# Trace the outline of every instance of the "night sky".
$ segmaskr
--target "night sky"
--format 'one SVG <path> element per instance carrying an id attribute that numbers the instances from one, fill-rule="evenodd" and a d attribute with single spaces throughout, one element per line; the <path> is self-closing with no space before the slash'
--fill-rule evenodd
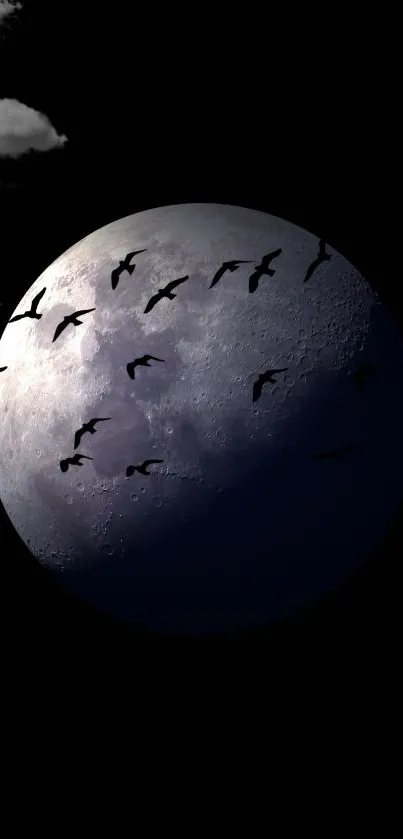
<path id="1" fill-rule="evenodd" d="M 155 206 L 192 201 L 238 204 L 283 216 L 327 241 L 359 269 L 390 307 L 402 331 L 400 248 L 392 233 L 396 176 L 393 94 L 385 81 L 393 72 L 391 56 L 380 71 L 370 39 L 361 39 L 346 21 L 330 45 L 328 37 L 302 36 L 296 21 L 293 32 L 255 19 L 229 20 L 221 33 L 207 18 L 174 22 L 172 9 L 146 17 L 128 3 L 101 3 L 27 2 L 0 30 L 0 98 L 14 99 L 46 115 L 58 134 L 69 138 L 63 147 L 13 158 L 0 157 L 1 330 L 29 286 L 52 261 L 82 237 L 117 218 Z M 91 716 L 95 707 L 131 697 L 140 715 L 150 700 L 156 717 L 169 728 L 171 710 L 178 732 L 189 714 L 193 725 L 207 714 L 226 728 L 235 712 L 237 740 L 251 710 L 263 723 L 252 739 L 269 736 L 268 719 L 285 718 L 311 734 L 310 744 L 336 740 L 338 725 L 351 745 L 358 727 L 367 746 L 369 735 L 385 741 L 396 738 L 400 652 L 403 528 L 401 515 L 376 555 L 343 588 L 310 611 L 258 633 L 221 641 L 164 640 L 141 631 L 129 632 L 92 613 L 57 586 L 32 559 L 0 509 L 3 679 L 6 686 L 6 722 L 20 730 L 43 725 L 48 709 L 57 725 L 69 715 L 62 703 Z M 224 36 L 231 22 L 238 30 L 227 43 Z"/>

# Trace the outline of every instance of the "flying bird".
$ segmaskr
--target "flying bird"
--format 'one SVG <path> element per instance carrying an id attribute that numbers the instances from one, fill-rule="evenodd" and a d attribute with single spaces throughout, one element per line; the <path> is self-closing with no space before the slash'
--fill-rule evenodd
<path id="1" fill-rule="evenodd" d="M 157 293 L 151 297 L 143 313 L 148 313 L 157 303 L 165 297 L 171 300 L 174 299 L 177 295 L 172 293 L 172 290 L 179 285 L 189 279 L 189 274 L 183 277 L 173 281 L 167 284 L 165 288 L 159 289 Z"/>
<path id="2" fill-rule="evenodd" d="M 280 248 L 266 255 L 264 255 L 260 263 L 252 274 L 249 279 L 249 292 L 253 293 L 257 290 L 260 279 L 262 275 L 267 275 L 271 277 L 275 274 L 275 270 L 269 267 L 271 261 L 282 253 L 282 249 Z"/>
<path id="3" fill-rule="evenodd" d="M 152 464 L 162 463 L 164 460 L 156 459 L 149 459 L 138 465 L 129 465 L 126 469 L 126 477 L 131 477 L 134 473 L 136 471 L 143 475 L 150 475 L 151 473 L 147 471 L 147 467 Z"/>
<path id="4" fill-rule="evenodd" d="M 128 363 L 126 367 L 128 375 L 131 379 L 135 379 L 135 368 L 138 366 L 143 366 L 148 367 L 150 366 L 149 361 L 153 360 L 161 362 L 164 362 L 164 360 L 147 354 L 143 356 L 136 359 L 132 362 Z"/>
<path id="5" fill-rule="evenodd" d="M 2 366 L 4 367 L 0 367 L 0 372 L 2 372 L 6 370 L 7 368 L 7 366 Z"/>
<path id="6" fill-rule="evenodd" d="M 37 308 L 39 303 L 46 291 L 46 286 L 33 298 L 30 309 L 22 314 L 17 315 L 10 319 L 9 323 L 11 323 L 27 317 L 39 319 L 42 317 L 42 313 L 37 313 Z"/>
<path id="7" fill-rule="evenodd" d="M 74 441 L 74 449 L 76 449 L 80 443 L 82 436 L 86 433 L 95 434 L 97 430 L 95 427 L 96 423 L 112 419 L 109 417 L 107 418 L 94 418 L 83 424 L 81 428 L 75 432 Z"/>
<path id="8" fill-rule="evenodd" d="M 80 461 L 81 458 L 90 459 L 92 460 L 94 458 L 81 454 L 77 453 L 72 457 L 67 458 L 60 461 L 60 468 L 62 472 L 66 472 L 70 465 L 84 466 Z"/>
<path id="9" fill-rule="evenodd" d="M 231 261 L 223 262 L 221 266 L 214 276 L 209 288 L 211 288 L 217 284 L 222 277 L 226 271 L 234 272 L 238 269 L 241 264 L 248 264 L 252 261 L 240 260 L 233 260 Z"/>
<path id="10" fill-rule="evenodd" d="M 119 260 L 119 267 L 115 268 L 111 273 L 111 283 L 113 291 L 117 286 L 119 281 L 120 275 L 126 270 L 131 276 L 136 266 L 135 264 L 131 265 L 129 264 L 132 258 L 137 255 L 143 252 L 148 249 L 141 249 L 127 254 L 124 260 Z"/>
<path id="11" fill-rule="evenodd" d="M 86 310 L 82 310 L 75 312 L 70 315 L 66 315 L 61 323 L 59 323 L 56 329 L 52 342 L 56 341 L 56 340 L 68 325 L 71 324 L 75 326 L 82 324 L 82 322 L 78 318 L 83 315 L 95 310 L 95 307 Z"/>
<path id="12" fill-rule="evenodd" d="M 272 377 L 275 375 L 280 373 L 285 372 L 289 369 L 287 368 L 280 369 L 272 369 L 265 372 L 259 375 L 256 381 L 253 386 L 253 402 L 256 402 L 260 397 L 262 393 L 262 388 L 265 383 L 269 383 L 276 384 L 276 380 Z"/>
<path id="13" fill-rule="evenodd" d="M 375 372 L 375 365 L 371 364 L 366 364 L 358 368 L 353 374 L 354 382 L 358 388 L 362 388 L 365 383 L 366 383 L 367 379 L 371 377 Z"/>
<path id="14" fill-rule="evenodd" d="M 354 445 L 347 445 L 331 451 L 325 452 L 315 455 L 315 460 L 323 460 L 328 459 L 341 460 L 344 454 L 357 448 L 357 445 L 353 444 Z"/>
<path id="15" fill-rule="evenodd" d="M 318 254 L 315 260 L 310 264 L 308 268 L 303 282 L 306 283 L 310 278 L 322 262 L 329 261 L 331 258 L 331 254 L 326 253 L 326 243 L 322 238 L 319 242 L 319 247 Z"/>

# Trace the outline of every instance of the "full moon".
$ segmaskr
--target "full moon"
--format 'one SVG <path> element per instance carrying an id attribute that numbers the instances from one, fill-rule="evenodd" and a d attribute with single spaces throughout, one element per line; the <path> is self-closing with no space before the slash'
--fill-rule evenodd
<path id="1" fill-rule="evenodd" d="M 403 496 L 403 402 L 401 380 L 403 345 L 394 322 L 360 273 L 328 243 L 282 219 L 241 207 L 209 204 L 188 204 L 151 209 L 113 222 L 83 239 L 57 259 L 30 287 L 13 314 L 29 313 L 33 299 L 45 289 L 37 304 L 37 317 L 27 316 L 8 323 L 0 340 L 0 496 L 8 516 L 33 555 L 81 598 L 119 619 L 162 631 L 202 635 L 245 630 L 284 617 L 320 598 L 347 579 L 381 539 Z M 55 340 L 56 329 L 66 316 L 85 311 L 75 322 L 67 321 Z M 164 296 L 158 292 L 177 279 L 183 279 Z M 74 435 L 92 419 L 102 419 L 78 436 Z"/>

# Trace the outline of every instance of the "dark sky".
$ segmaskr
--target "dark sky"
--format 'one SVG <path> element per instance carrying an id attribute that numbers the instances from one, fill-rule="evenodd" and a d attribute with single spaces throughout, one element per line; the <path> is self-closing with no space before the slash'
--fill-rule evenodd
<path id="1" fill-rule="evenodd" d="M 0 98 L 15 98 L 47 115 L 58 132 L 69 137 L 64 149 L 0 161 L 1 327 L 40 271 L 76 241 L 109 221 L 148 207 L 185 201 L 217 201 L 259 208 L 284 217 L 323 237 L 357 266 L 390 305 L 399 324 L 403 326 L 399 281 L 399 240 L 394 244 L 396 160 L 392 78 L 393 50 L 380 57 L 381 33 L 365 36 L 338 12 L 338 27 L 315 20 L 303 32 L 292 11 L 292 25 L 270 24 L 254 15 L 224 20 L 224 26 L 196 7 L 192 21 L 172 9 L 147 15 L 129 3 L 37 2 L 27 2 L 3 34 L 0 49 Z M 211 697 L 228 709 L 250 708 L 254 694 L 260 707 L 273 701 L 295 719 L 295 702 L 312 735 L 311 744 L 344 713 L 344 728 L 351 733 L 354 706 L 361 726 L 374 729 L 378 712 L 384 723 L 392 718 L 397 689 L 399 639 L 402 630 L 399 522 L 380 552 L 342 591 L 304 616 L 250 637 L 218 642 L 172 642 L 114 631 L 107 620 L 96 620 L 49 581 L 16 539 L 2 514 L 2 612 L 6 681 L 11 686 L 10 709 L 16 697 L 40 695 L 34 717 L 46 695 L 54 708 L 62 695 L 75 705 L 88 690 L 94 699 L 114 695 L 170 696 L 177 726 L 184 695 L 198 720 L 204 696 L 212 714 Z"/>

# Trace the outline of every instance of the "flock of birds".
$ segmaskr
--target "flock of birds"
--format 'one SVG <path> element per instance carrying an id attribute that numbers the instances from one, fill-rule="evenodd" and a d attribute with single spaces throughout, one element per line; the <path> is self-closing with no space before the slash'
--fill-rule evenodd
<path id="1" fill-rule="evenodd" d="M 249 277 L 249 293 L 255 293 L 263 276 L 272 277 L 276 270 L 270 267 L 272 261 L 280 256 L 283 249 L 279 248 L 265 255 Z M 170 282 L 150 298 L 144 310 L 145 314 L 149 313 L 159 302 L 165 298 L 171 301 L 177 296 L 173 290 L 189 279 L 189 274 Z M 287 372 L 288 368 L 268 369 L 259 375 L 253 385 L 252 402 L 260 400 L 264 384 L 276 384 L 274 376 Z M 137 266 L 131 262 L 133 258 L 148 249 L 141 249 L 129 253 L 111 273 L 111 286 L 114 291 L 117 287 L 122 273 L 126 271 L 130 276 Z M 66 315 L 56 328 L 52 341 L 55 342 L 69 325 L 78 326 L 84 322 L 79 318 L 95 310 L 95 306 Z M 320 239 L 317 257 L 308 266 L 303 282 L 305 283 L 310 279 L 321 263 L 331 259 L 331 255 L 327 253 L 325 241 Z M 237 271 L 242 264 L 251 264 L 251 260 L 230 260 L 223 263 L 214 275 L 209 288 L 216 286 L 225 273 Z M 41 319 L 42 314 L 38 312 L 38 307 L 46 291 L 46 286 L 32 300 L 30 309 L 11 318 L 9 324 L 25 318 Z M 107 421 L 110 417 L 91 418 L 74 433 L 74 451 L 78 448 L 84 433 L 95 434 L 97 423 Z M 126 369 L 129 377 L 134 381 L 136 368 L 140 366 L 149 367 L 151 361 L 165 363 L 164 359 L 147 354 L 128 362 Z M 126 466 L 126 477 L 130 477 L 136 472 L 142 475 L 150 475 L 148 470 L 151 465 L 163 463 L 162 459 L 148 459 L 139 464 Z M 350 451 L 358 447 L 355 445 L 348 445 L 316 455 L 316 460 L 332 459 L 339 460 Z M 69 466 L 83 466 L 82 459 L 94 460 L 89 456 L 76 452 L 73 456 L 65 458 L 60 461 L 61 472 L 67 472 Z M 368 377 L 376 371 L 373 364 L 362 365 L 355 373 L 354 378 L 357 386 L 362 387 Z M 0 367 L 0 372 L 6 371 L 7 367 Z"/>

